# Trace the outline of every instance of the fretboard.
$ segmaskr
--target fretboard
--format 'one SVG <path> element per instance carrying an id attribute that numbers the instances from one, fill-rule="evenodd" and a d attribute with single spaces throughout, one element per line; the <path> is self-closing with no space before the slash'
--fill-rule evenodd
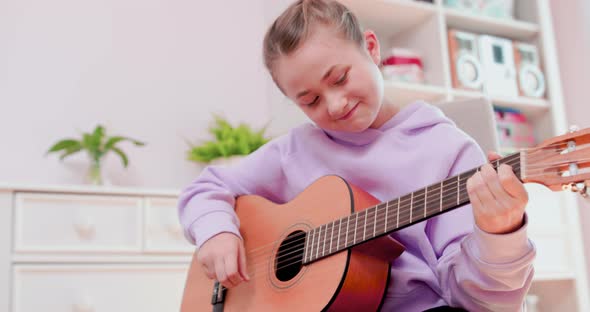
<path id="1" fill-rule="evenodd" d="M 476 173 L 479 167 L 431 185 L 393 200 L 384 202 L 348 216 L 320 226 L 309 231 L 306 236 L 303 265 L 370 240 L 399 230 L 469 203 L 469 199 L 466 186 L 468 179 Z M 517 177 L 521 178 L 521 168 L 520 153 L 516 153 L 492 162 L 492 166 L 496 168 L 503 164 L 511 165 Z"/>

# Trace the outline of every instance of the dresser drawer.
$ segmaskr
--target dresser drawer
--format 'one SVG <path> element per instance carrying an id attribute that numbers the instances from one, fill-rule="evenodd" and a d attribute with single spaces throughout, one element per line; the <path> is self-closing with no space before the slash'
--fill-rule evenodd
<path id="1" fill-rule="evenodd" d="M 54 265 L 16 265 L 13 270 L 13 312 L 63 311 L 80 312 L 98 312 L 102 311 L 117 312 L 139 311 L 146 312 L 179 311 L 188 266 L 188 262 L 186 265 Z"/>
<path id="2" fill-rule="evenodd" d="M 122 252 L 141 252 L 141 198 L 137 197 L 54 194 L 26 193 L 17 193 L 15 204 L 15 230 L 14 247 L 16 252 L 105 252 L 109 251 Z"/>
<path id="3" fill-rule="evenodd" d="M 177 210 L 177 198 L 163 198 L 152 197 L 146 198 L 145 209 L 145 251 L 148 252 L 178 253 L 185 253 L 189 254 L 195 252 L 195 247 L 187 241 L 183 234 L 183 231 L 179 221 Z"/>

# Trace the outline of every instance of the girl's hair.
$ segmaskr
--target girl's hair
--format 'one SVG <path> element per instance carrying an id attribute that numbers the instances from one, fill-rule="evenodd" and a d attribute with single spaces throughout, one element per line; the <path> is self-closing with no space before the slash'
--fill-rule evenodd
<path id="1" fill-rule="evenodd" d="M 310 35 L 314 27 L 320 24 L 334 27 L 344 38 L 352 41 L 360 47 L 364 46 L 364 39 L 361 27 L 357 19 L 349 9 L 337 1 L 329 0 L 298 0 L 287 8 L 274 22 L 266 33 L 263 44 L 263 58 L 266 67 L 274 78 L 273 69 L 274 64 L 281 55 L 287 55 L 297 49 Z"/>

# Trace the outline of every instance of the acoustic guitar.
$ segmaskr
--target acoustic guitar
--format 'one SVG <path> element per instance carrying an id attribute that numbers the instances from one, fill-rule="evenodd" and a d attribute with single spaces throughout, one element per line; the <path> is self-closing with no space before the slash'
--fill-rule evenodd
<path id="1" fill-rule="evenodd" d="M 187 278 L 181 308 L 181 312 L 220 311 L 375 311 L 379 309 L 389 282 L 390 263 L 403 252 L 404 247 L 392 238 L 388 234 L 449 211 L 469 203 L 465 182 L 479 169 L 476 168 L 390 201 L 381 202 L 366 192 L 337 176 L 325 176 L 310 185 L 292 201 L 280 205 L 254 195 L 238 196 L 235 209 L 241 223 L 240 231 L 244 239 L 250 281 L 229 289 L 206 277 L 194 254 Z M 590 127 L 547 140 L 535 148 L 525 149 L 492 162 L 495 169 L 502 164 L 509 164 L 521 181 L 543 184 L 553 191 L 568 190 L 579 192 L 584 195 L 590 182 L 590 174 L 583 170 L 590 165 L 590 148 L 585 148 L 590 141 Z"/>

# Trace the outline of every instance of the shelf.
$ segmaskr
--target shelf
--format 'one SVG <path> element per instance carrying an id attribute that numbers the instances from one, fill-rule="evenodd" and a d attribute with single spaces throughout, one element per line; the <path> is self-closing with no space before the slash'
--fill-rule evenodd
<path id="1" fill-rule="evenodd" d="M 529 40 L 536 36 L 539 32 L 539 28 L 536 24 L 515 20 L 503 19 L 495 18 L 468 13 L 455 9 L 444 8 L 444 11 L 448 28 L 456 28 L 460 30 L 469 31 L 484 34 L 496 35 L 513 39 L 525 40 Z"/>
<path id="2" fill-rule="evenodd" d="M 151 196 L 177 197 L 180 195 L 180 191 L 175 189 L 154 189 L 138 187 L 119 186 L 109 185 L 111 186 L 81 185 L 59 185 L 27 184 L 19 184 L 4 182 L 0 182 L 0 192 L 5 191 L 30 192 L 49 192 L 64 193 L 87 194 L 100 194 L 123 195 L 135 195 L 140 196 L 144 195 Z"/>
<path id="3" fill-rule="evenodd" d="M 563 273 L 539 273 L 535 272 L 535 274 L 533 278 L 533 282 L 550 281 L 556 281 L 575 280 L 575 277 L 576 278 L 573 272 Z"/>
<path id="4" fill-rule="evenodd" d="M 16 264 L 28 264 L 51 263 L 76 263 L 80 264 L 85 263 L 152 263 L 175 263 L 186 264 L 191 263 L 192 255 L 188 254 L 167 254 L 163 253 L 155 255 L 144 254 L 142 255 L 127 255 L 111 254 L 107 255 L 95 254 L 88 255 L 80 254 L 66 254 L 62 255 L 48 254 L 37 254 L 16 254 L 12 256 L 12 262 Z"/>
<path id="5" fill-rule="evenodd" d="M 491 98 L 493 104 L 500 106 L 506 106 L 512 108 L 518 109 L 526 113 L 533 115 L 540 113 L 544 113 L 548 111 L 550 107 L 549 102 L 545 99 L 537 99 L 533 98 L 521 97 L 514 98 L 493 96 Z"/>
<path id="6" fill-rule="evenodd" d="M 385 81 L 384 84 L 385 90 L 383 95 L 397 105 L 404 106 L 416 101 L 423 100 L 430 103 L 435 103 L 445 99 L 446 97 L 446 90 L 441 87 L 430 85 L 426 85 L 410 83 Z"/>
<path id="7" fill-rule="evenodd" d="M 349 8 L 359 19 L 363 27 L 373 30 L 382 36 L 390 37 L 407 30 L 423 22 L 436 14 L 437 10 L 434 4 L 415 1 L 401 0 L 378 0 L 370 1 L 348 0 L 337 0 Z"/>
<path id="8" fill-rule="evenodd" d="M 529 116 L 534 117 L 547 112 L 550 108 L 549 102 L 545 99 L 522 97 L 511 97 L 493 96 L 489 96 L 481 92 L 453 89 L 451 93 L 453 98 L 460 99 L 486 97 L 495 105 L 519 110 Z"/>

